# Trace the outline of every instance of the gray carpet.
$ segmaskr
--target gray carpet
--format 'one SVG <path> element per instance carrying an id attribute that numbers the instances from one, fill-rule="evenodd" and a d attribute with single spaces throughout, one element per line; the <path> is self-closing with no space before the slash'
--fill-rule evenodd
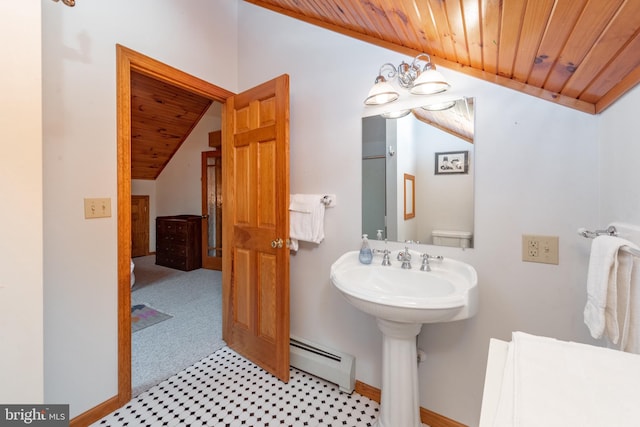
<path id="1" fill-rule="evenodd" d="M 185 272 L 155 265 L 155 254 L 150 256 L 134 258 L 136 283 L 132 289 L 131 304 L 147 304 L 173 317 L 132 334 L 132 395 L 135 396 L 208 356 L 226 345 L 222 339 L 221 296 L 222 277 L 220 271 L 201 269 Z"/>

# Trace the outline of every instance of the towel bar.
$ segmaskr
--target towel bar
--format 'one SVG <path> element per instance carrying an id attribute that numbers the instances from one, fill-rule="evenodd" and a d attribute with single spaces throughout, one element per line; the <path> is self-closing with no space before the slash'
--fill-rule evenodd
<path id="1" fill-rule="evenodd" d="M 605 230 L 600 230 L 590 231 L 586 229 L 582 228 L 578 230 L 578 234 L 586 238 L 590 238 L 592 239 L 601 235 L 618 236 L 618 232 L 615 226 L 610 226 Z M 622 246 L 621 249 L 625 252 L 629 253 L 634 256 L 640 257 L 640 250 L 627 246 Z"/>
<path id="2" fill-rule="evenodd" d="M 320 202 L 326 206 L 324 207 L 335 207 L 336 205 L 336 198 L 335 194 L 326 194 L 321 198 Z"/>

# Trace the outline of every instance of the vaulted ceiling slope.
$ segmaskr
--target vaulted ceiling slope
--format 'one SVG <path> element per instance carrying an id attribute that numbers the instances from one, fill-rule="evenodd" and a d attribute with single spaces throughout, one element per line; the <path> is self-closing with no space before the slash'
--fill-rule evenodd
<path id="1" fill-rule="evenodd" d="M 136 72 L 131 72 L 131 179 L 155 180 L 188 136 L 210 106 L 213 101 L 180 88 Z"/>
<path id="2" fill-rule="evenodd" d="M 543 99 L 592 114 L 600 113 L 640 81 L 640 0 L 308 0 L 244 0 L 249 2 L 334 31 L 412 56 L 421 52 L 428 53 L 436 64 Z M 370 76 L 362 76 L 374 80 L 375 69 Z"/>

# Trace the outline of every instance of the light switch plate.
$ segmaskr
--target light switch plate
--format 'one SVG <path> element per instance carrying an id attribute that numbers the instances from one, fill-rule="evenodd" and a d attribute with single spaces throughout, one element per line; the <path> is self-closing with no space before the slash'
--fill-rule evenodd
<path id="1" fill-rule="evenodd" d="M 111 217 L 111 202 L 110 198 L 84 198 L 84 207 L 85 219 L 102 218 Z"/>
<path id="2" fill-rule="evenodd" d="M 528 262 L 532 262 L 552 264 L 559 264 L 559 240 L 558 236 L 526 235 L 522 235 L 522 260 Z"/>

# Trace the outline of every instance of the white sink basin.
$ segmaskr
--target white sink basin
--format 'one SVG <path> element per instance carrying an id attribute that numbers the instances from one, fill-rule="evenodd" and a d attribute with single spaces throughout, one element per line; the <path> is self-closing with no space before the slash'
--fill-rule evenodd
<path id="1" fill-rule="evenodd" d="M 397 250 L 390 255 L 392 266 L 381 266 L 381 256 L 375 256 L 372 264 L 364 265 L 358 261 L 358 250 L 346 253 L 333 263 L 330 274 L 331 281 L 353 306 L 380 319 L 409 323 L 429 323 L 453 321 L 471 317 L 476 314 L 478 305 L 477 274 L 473 267 L 465 263 L 447 258 L 440 261 L 430 261 L 432 271 L 420 271 L 421 260 L 420 254 L 412 251 L 412 269 L 401 269 L 401 262 L 396 260 Z"/>
<path id="2" fill-rule="evenodd" d="M 343 255 L 331 266 L 330 277 L 333 284 L 354 307 L 376 317 L 376 322 L 383 335 L 383 361 L 380 412 L 375 427 L 421 427 L 418 394 L 416 338 L 424 323 L 446 322 L 468 318 L 476 314 L 478 305 L 477 274 L 473 267 L 465 263 L 447 258 L 431 262 L 431 271 L 420 271 L 421 258 L 419 253 L 411 251 L 413 269 L 401 269 L 401 262 L 397 260 L 398 250 L 390 255 L 392 266 L 381 266 L 382 256 L 376 256 L 370 265 L 360 264 L 357 250 Z"/>

